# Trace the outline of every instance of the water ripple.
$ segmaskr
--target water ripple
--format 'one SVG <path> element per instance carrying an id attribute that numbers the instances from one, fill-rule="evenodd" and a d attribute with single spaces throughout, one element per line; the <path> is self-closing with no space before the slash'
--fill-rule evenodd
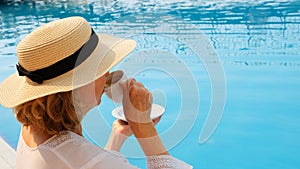
<path id="1" fill-rule="evenodd" d="M 94 0 L 82 1 L 32 1 L 20 1 L 13 3 L 8 3 L 8 1 L 1 1 L 0 8 L 0 54 L 5 55 L 12 52 L 8 47 L 14 46 L 26 35 L 41 24 L 60 18 L 77 15 L 85 17 L 98 32 L 120 35 L 141 33 L 150 34 L 158 33 L 154 31 L 148 31 L 166 23 L 173 30 L 167 33 L 176 37 L 177 34 L 186 35 L 190 35 L 194 33 L 194 29 L 202 30 L 211 41 L 216 50 L 220 51 L 220 56 L 240 56 L 246 54 L 246 56 L 261 55 L 276 55 L 287 56 L 285 55 L 299 56 L 300 40 L 300 2 L 283 0 L 277 1 L 248 1 L 244 0 L 240 1 L 233 0 L 229 1 L 225 0 L 207 1 L 190 1 L 180 2 L 172 0 L 168 1 L 147 0 L 141 1 L 127 1 L 123 0 L 115 1 L 98 1 Z M 185 53 L 182 46 L 176 49 L 178 52 Z M 192 28 L 188 26 L 190 24 Z"/>

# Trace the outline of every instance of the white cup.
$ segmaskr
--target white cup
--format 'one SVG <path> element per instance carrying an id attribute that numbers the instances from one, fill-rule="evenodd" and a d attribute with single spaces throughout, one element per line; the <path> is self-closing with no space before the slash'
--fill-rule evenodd
<path id="1" fill-rule="evenodd" d="M 121 70 L 117 70 L 115 71 L 110 73 L 108 77 L 106 77 L 106 83 L 104 89 L 105 94 L 113 101 L 117 103 L 123 102 L 122 101 L 123 95 L 123 91 L 121 85 L 120 87 L 120 83 L 125 81 L 127 78 L 125 73 Z"/>

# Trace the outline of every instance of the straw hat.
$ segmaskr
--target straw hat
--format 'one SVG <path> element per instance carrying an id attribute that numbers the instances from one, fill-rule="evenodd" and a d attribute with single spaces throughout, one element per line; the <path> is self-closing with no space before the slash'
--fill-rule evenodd
<path id="1" fill-rule="evenodd" d="M 102 76 L 110 69 L 119 62 L 135 48 L 136 44 L 135 40 L 123 39 L 104 34 L 96 34 L 86 20 L 81 17 L 70 17 L 63 19 L 57 20 L 43 25 L 32 32 L 19 43 L 17 47 L 18 62 L 17 67 L 17 72 L 8 77 L 0 86 L 0 102 L 4 107 L 11 108 L 31 100 L 48 95 L 59 92 L 69 91 L 87 84 Z"/>

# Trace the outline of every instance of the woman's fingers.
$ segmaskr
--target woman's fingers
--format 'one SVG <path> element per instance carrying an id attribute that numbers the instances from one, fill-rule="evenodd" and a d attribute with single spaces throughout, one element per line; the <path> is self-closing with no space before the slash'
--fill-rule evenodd
<path id="1" fill-rule="evenodd" d="M 152 106 L 152 97 L 151 92 L 150 92 L 144 87 L 142 83 L 138 82 L 134 79 L 129 79 L 121 85 L 124 91 L 123 92 L 123 107 L 126 119 L 130 121 L 139 122 L 147 122 L 151 121 L 150 116 L 150 114 Z"/>
<path id="2" fill-rule="evenodd" d="M 141 111 L 145 111 L 149 109 L 150 107 L 150 103 L 152 103 L 152 97 L 150 92 L 145 88 L 144 87 L 140 82 L 136 82 L 135 78 L 134 80 L 133 78 L 131 81 L 130 79 L 128 90 L 129 90 L 129 94 L 130 102 L 133 106 L 135 108 Z"/>
<path id="3" fill-rule="evenodd" d="M 142 83 L 138 82 L 135 84 L 140 87 L 144 87 L 144 85 Z"/>
<path id="4" fill-rule="evenodd" d="M 119 123 L 117 124 L 124 125 L 128 125 L 128 122 L 120 119 L 119 118 L 117 122 Z"/>
<path id="5" fill-rule="evenodd" d="M 113 122 L 113 131 L 118 134 L 124 135 L 128 137 L 128 136 L 132 135 L 132 131 L 130 127 L 127 122 L 126 122 L 122 120 L 119 119 Z"/>
<path id="6" fill-rule="evenodd" d="M 161 119 L 162 116 L 160 116 L 158 117 L 154 119 L 153 118 L 153 123 L 156 125 Z"/>

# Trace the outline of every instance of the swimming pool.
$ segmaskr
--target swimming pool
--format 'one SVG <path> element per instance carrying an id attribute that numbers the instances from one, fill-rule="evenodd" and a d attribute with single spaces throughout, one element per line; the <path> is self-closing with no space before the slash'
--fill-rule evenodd
<path id="1" fill-rule="evenodd" d="M 123 69 L 130 75 L 134 76 L 152 90 L 154 94 L 154 101 L 165 106 L 166 111 L 160 123 L 157 127 L 170 151 L 175 156 L 191 164 L 196 168 L 218 169 L 222 168 L 235 169 L 270 168 L 274 169 L 291 168 L 300 168 L 300 163 L 298 159 L 300 147 L 300 97 L 299 93 L 300 87 L 300 2 L 279 0 L 275 1 L 205 1 L 190 1 L 186 2 L 172 1 L 163 2 L 151 0 L 146 1 L 93 1 L 89 0 L 84 2 L 72 1 L 27 1 L 22 3 L 0 4 L 0 23 L 0 81 L 15 71 L 16 57 L 14 52 L 17 44 L 24 36 L 40 25 L 58 18 L 76 15 L 85 17 L 97 31 L 135 39 L 138 43 L 137 49 L 125 60 L 115 68 Z M 103 146 L 106 140 L 99 138 L 108 134 L 110 124 L 114 119 L 110 114 L 115 105 L 103 96 L 102 105 L 91 112 L 84 120 L 85 136 L 94 143 Z M 0 123 L 0 134 L 12 147 L 16 148 L 20 127 L 12 115 L 11 110 L 0 107 L 1 114 Z M 144 160 L 140 158 L 141 153 L 129 150 L 134 144 L 132 139 L 126 142 L 126 147 L 122 150 L 130 159 L 132 163 L 145 168 Z M 209 130 L 214 135 L 207 135 L 208 140 L 200 139 L 203 128 L 207 127 L 206 120 L 213 110 L 218 112 L 217 116 L 212 116 L 210 129 L 217 125 L 216 130 Z M 217 106 L 212 103 L 217 102 Z"/>

